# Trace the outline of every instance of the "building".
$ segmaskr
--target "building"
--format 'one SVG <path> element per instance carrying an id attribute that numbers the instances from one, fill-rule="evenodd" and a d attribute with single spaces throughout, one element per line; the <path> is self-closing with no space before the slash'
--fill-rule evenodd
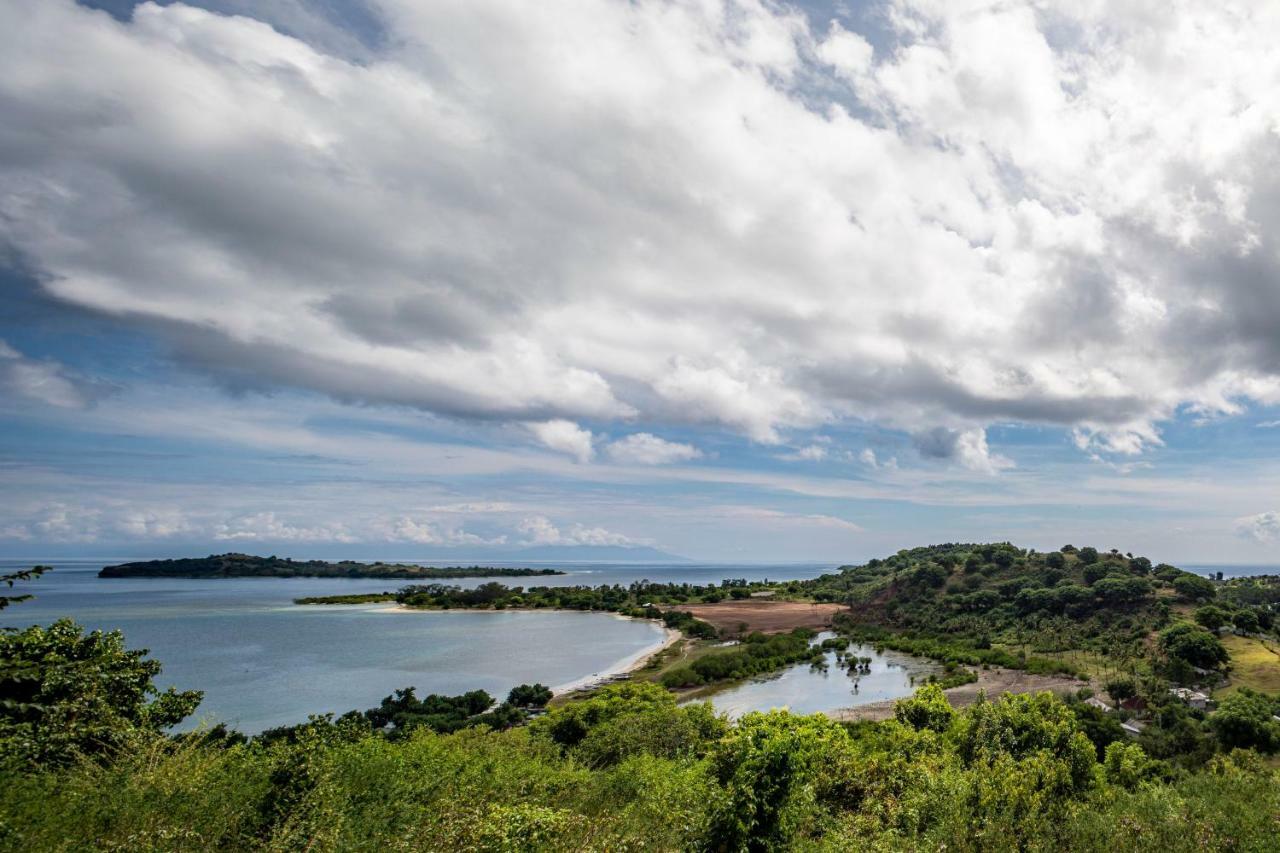
<path id="1" fill-rule="evenodd" d="M 1146 725 L 1136 720 L 1130 720 L 1121 723 L 1121 728 L 1128 737 L 1135 739 L 1140 736 Z"/>
<path id="2" fill-rule="evenodd" d="M 1169 692 L 1177 698 L 1194 709 L 1203 710 L 1207 710 L 1211 701 L 1209 697 L 1201 692 L 1182 687 L 1170 688 Z"/>
<path id="3" fill-rule="evenodd" d="M 1097 697 L 1092 696 L 1085 700 L 1084 699 L 1084 704 L 1097 708 L 1108 713 L 1112 712 L 1115 709 Z"/>

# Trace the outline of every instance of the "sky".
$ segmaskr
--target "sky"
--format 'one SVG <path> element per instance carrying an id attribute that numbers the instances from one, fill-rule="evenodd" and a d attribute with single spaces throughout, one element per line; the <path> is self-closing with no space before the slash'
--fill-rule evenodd
<path id="1" fill-rule="evenodd" d="M 1029 548 L 1092 544 L 1176 563 L 1280 563 L 1280 6 L 1270 0 L 834 0 L 211 0 L 194 4 L 0 0 L 0 556 L 176 556 L 233 550 L 307 557 L 493 556 L 532 546 L 648 546 L 697 560 L 856 562 L 928 542 L 1008 540 Z"/>

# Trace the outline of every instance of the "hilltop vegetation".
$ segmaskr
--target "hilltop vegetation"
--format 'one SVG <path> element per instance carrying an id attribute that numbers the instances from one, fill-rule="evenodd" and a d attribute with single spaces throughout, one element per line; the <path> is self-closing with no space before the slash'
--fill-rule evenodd
<path id="1" fill-rule="evenodd" d="M 1108 676 L 1124 669 L 1134 675 L 1149 662 L 1152 636 L 1181 619 L 1180 612 L 1216 601 L 1219 587 L 1209 580 L 1166 564 L 1153 565 L 1149 558 L 1068 545 L 1052 553 L 1023 550 L 1007 543 L 947 544 L 906 550 L 803 583 L 803 589 L 817 600 L 847 603 L 851 610 L 841 623 L 847 633 L 915 651 L 947 649 L 962 662 L 1080 668 L 1105 669 Z M 1162 673 L 1174 681 L 1188 680 L 1196 668 L 1220 668 L 1212 631 L 1196 630 L 1163 644 Z M 1269 604 L 1238 602 L 1223 611 L 1223 620 L 1237 617 L 1256 629 L 1270 629 L 1274 623 Z"/>
<path id="2" fill-rule="evenodd" d="M 298 577 L 408 579 L 437 579 L 483 577 L 516 577 L 561 575 L 565 573 L 556 569 L 510 568 L 474 566 L 466 567 L 427 567 L 408 564 L 366 563 L 351 561 L 329 562 L 317 560 L 299 561 L 275 556 L 263 557 L 237 553 L 228 553 L 198 558 L 185 558 L 134 562 L 104 567 L 97 576 L 105 578 L 145 577 L 217 578 L 248 577 Z"/>

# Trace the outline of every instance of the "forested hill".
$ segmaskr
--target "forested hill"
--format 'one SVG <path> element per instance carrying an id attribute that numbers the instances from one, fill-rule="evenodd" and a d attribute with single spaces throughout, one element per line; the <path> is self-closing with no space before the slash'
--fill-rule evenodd
<path id="1" fill-rule="evenodd" d="M 428 580 L 454 578 L 483 577 L 519 577 L 561 575 L 565 572 L 553 569 L 478 567 L 426 567 L 408 564 L 362 563 L 353 561 L 329 562 L 317 560 L 299 561 L 274 556 L 264 557 L 235 553 L 200 557 L 134 562 L 105 567 L 98 573 L 101 578 L 149 577 L 216 578 L 249 577 L 329 577 Z"/>
<path id="2" fill-rule="evenodd" d="M 1146 557 L 1068 545 L 1050 553 L 1021 549 L 1009 543 L 948 544 L 908 549 L 805 582 L 814 599 L 852 604 L 856 620 L 896 630 L 932 634 L 958 634 L 994 640 L 1032 624 L 1093 636 L 1112 631 L 1138 635 L 1169 620 L 1171 605 L 1214 600 L 1217 590 L 1212 581 L 1166 564 L 1153 565 Z"/>

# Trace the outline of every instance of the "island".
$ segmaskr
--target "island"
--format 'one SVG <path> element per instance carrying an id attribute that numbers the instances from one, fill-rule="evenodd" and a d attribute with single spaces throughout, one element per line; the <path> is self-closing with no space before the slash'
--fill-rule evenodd
<path id="1" fill-rule="evenodd" d="M 227 553 L 198 558 L 185 558 L 132 562 L 104 567 L 97 575 L 101 578 L 129 578 L 152 577 L 183 578 L 298 577 L 422 580 L 501 577 L 531 577 L 561 575 L 566 573 L 557 569 L 476 566 L 460 567 L 428 567 L 409 564 L 346 561 L 296 560 L 274 556 L 263 557 L 237 553 Z"/>

